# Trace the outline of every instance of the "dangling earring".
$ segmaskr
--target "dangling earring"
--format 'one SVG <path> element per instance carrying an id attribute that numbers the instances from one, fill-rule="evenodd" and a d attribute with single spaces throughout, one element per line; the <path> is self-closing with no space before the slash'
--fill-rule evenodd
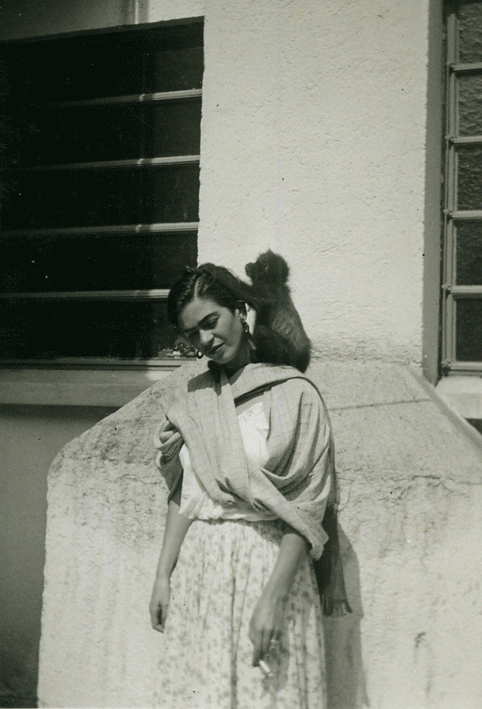
<path id="1" fill-rule="evenodd" d="M 203 353 L 201 351 L 197 350 L 196 353 L 196 357 L 197 359 L 201 359 L 203 357 Z"/>
<path id="2" fill-rule="evenodd" d="M 250 333 L 249 326 L 248 321 L 247 323 L 246 317 L 242 312 L 240 315 L 240 318 L 242 325 L 243 330 L 245 334 L 249 334 Z"/>

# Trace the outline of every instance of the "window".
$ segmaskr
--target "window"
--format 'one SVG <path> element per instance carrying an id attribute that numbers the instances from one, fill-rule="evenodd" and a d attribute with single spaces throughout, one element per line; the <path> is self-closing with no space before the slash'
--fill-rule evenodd
<path id="1" fill-rule="evenodd" d="M 167 323 L 165 302 L 168 289 L 186 265 L 196 265 L 197 255 L 201 90 L 203 66 L 202 23 L 194 22 L 180 25 L 43 40 L 4 43 L 0 50 L 0 91 L 5 109 L 0 109 L 0 189 L 0 356 L 4 362 L 102 365 L 158 363 L 173 353 L 175 334 Z"/>
<path id="2" fill-rule="evenodd" d="M 482 1 L 461 0 L 447 5 L 447 43 L 446 160 L 445 191 L 445 237 L 443 287 L 444 294 L 442 367 L 445 374 L 456 372 L 482 373 Z"/>

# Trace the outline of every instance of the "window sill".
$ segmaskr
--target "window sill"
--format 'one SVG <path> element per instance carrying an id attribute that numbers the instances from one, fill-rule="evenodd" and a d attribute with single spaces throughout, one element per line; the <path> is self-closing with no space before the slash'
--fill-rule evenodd
<path id="1" fill-rule="evenodd" d="M 474 376 L 456 376 L 454 375 L 440 380 L 436 387 L 437 392 L 445 402 L 459 413 L 464 418 L 473 420 L 478 419 L 482 419 L 482 377 Z"/>
<path id="2" fill-rule="evenodd" d="M 0 368 L 0 404 L 115 407 L 116 408 L 123 406 L 157 381 L 176 369 L 181 362 L 166 361 L 165 365 L 154 369 L 69 369 L 43 368 Z"/>

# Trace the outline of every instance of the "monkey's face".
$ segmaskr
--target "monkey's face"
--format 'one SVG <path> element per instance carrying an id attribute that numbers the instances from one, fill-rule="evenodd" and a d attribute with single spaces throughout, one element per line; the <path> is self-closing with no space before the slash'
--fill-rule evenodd
<path id="1" fill-rule="evenodd" d="M 287 284 L 289 273 L 289 266 L 281 255 L 274 253 L 269 248 L 266 252 L 259 255 L 255 262 L 245 265 L 245 272 L 251 280 L 253 285 L 264 284 L 270 283 L 280 286 Z"/>
<path id="2" fill-rule="evenodd" d="M 253 276 L 255 269 L 255 264 L 251 262 L 251 263 L 246 264 L 245 268 L 245 272 L 248 277 L 252 280 L 253 280 Z"/>
<path id="3" fill-rule="evenodd" d="M 251 280 L 253 284 L 261 280 L 265 280 L 267 269 L 267 264 L 260 259 L 255 262 L 249 263 L 245 266 L 245 270 L 246 274 Z"/>
<path id="4" fill-rule="evenodd" d="M 250 348 L 241 318 L 241 311 L 237 309 L 234 312 L 210 299 L 196 297 L 184 307 L 178 318 L 179 326 L 184 336 L 195 348 L 214 361 L 219 364 L 228 366 L 233 369 L 237 369 L 248 363 L 250 359 Z"/>

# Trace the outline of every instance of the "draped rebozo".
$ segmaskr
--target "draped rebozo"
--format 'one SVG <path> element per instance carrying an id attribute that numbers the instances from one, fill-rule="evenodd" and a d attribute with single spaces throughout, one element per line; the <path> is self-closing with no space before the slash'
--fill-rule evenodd
<path id="1" fill-rule="evenodd" d="M 223 369 L 216 366 L 191 379 L 175 393 L 172 404 L 167 410 L 167 416 L 156 432 L 154 443 L 158 451 L 157 462 L 172 495 L 182 474 L 179 452 L 184 442 L 188 448 L 194 470 L 210 496 L 223 505 L 234 505 L 239 497 L 259 510 L 268 510 L 300 532 L 309 542 L 325 615 L 342 615 L 351 611 L 347 598 L 338 539 L 336 510 L 338 499 L 334 461 L 334 449 L 329 416 L 320 393 L 310 379 L 292 367 L 262 364 L 249 364 L 228 380 Z M 236 411 L 236 403 L 262 392 L 269 424 L 267 443 L 269 456 L 266 466 L 250 474 L 247 467 Z M 178 430 L 167 443 L 161 444 L 159 436 L 169 422 Z"/>
<path id="2" fill-rule="evenodd" d="M 223 370 L 209 370 L 189 381 L 185 389 L 178 392 L 174 404 L 167 410 L 167 418 L 179 431 L 182 436 L 159 448 L 158 464 L 172 493 L 182 472 L 178 456 L 180 446 L 185 443 L 189 451 L 195 473 L 214 500 L 225 505 L 235 505 L 238 498 L 245 500 L 256 510 L 272 512 L 302 534 L 310 543 L 312 557 L 320 558 L 327 537 L 322 522 L 328 498 L 334 499 L 333 446 L 329 418 L 321 396 L 313 383 L 294 368 L 261 364 L 249 364 L 228 380 Z M 265 391 L 269 429 L 267 441 L 269 457 L 266 467 L 250 474 L 247 467 L 236 411 L 236 402 Z"/>

